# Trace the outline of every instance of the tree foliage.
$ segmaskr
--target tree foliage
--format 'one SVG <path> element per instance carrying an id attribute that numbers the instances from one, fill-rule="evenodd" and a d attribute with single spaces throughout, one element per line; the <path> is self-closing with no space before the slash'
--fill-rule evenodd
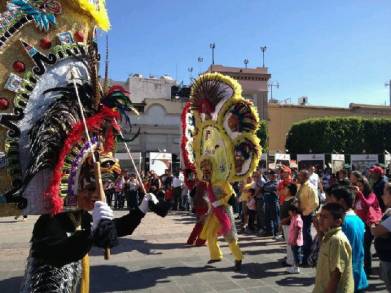
<path id="1" fill-rule="evenodd" d="M 259 124 L 259 127 L 257 131 L 257 135 L 261 142 L 262 152 L 264 153 L 268 151 L 268 125 L 266 120 L 261 120 Z"/>
<path id="2" fill-rule="evenodd" d="M 292 126 L 287 136 L 286 147 L 291 154 L 306 153 L 343 153 L 347 154 L 372 153 L 384 153 L 385 150 L 391 151 L 391 119 L 385 118 L 373 118 L 347 117 L 334 117 L 332 118 L 317 118 L 305 120 L 297 123 Z"/>

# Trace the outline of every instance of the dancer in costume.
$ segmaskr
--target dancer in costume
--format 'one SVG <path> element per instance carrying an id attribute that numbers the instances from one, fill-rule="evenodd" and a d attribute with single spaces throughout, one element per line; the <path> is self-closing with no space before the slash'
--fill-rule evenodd
<path id="1" fill-rule="evenodd" d="M 124 119 L 130 127 L 130 120 L 125 112 L 133 110 L 127 91 L 117 85 L 108 89 L 106 81 L 101 87 L 98 77 L 98 64 L 99 58 L 95 36 L 96 27 L 106 30 L 110 27 L 104 0 L 10 0 L 0 5 L 0 148 L 1 155 L 0 174 L 0 216 L 23 213 L 41 215 L 34 227 L 30 253 L 22 292 L 75 292 L 80 279 L 82 257 L 85 277 L 88 269 L 86 256 L 92 244 L 106 248 L 116 245 L 118 237 L 131 234 L 147 211 L 151 209 L 163 216 L 167 213 L 167 207 L 150 194 L 146 195 L 141 205 L 120 219 L 113 219 L 113 213 L 104 201 L 102 180 L 112 180 L 120 171 L 117 160 L 113 156 L 117 136 L 122 133 L 118 121 Z M 85 281 L 82 285 L 83 293 L 89 290 Z M 92 210 L 92 217 L 87 211 Z"/>
<path id="2" fill-rule="evenodd" d="M 182 117 L 184 134 L 186 138 L 182 140 L 182 148 L 185 164 L 191 164 L 195 168 L 198 179 L 206 183 L 207 196 L 210 203 L 210 208 L 201 233 L 201 238 L 207 240 L 211 258 L 210 263 L 220 261 L 223 256 L 217 241 L 219 235 L 224 236 L 235 259 L 235 270 L 240 270 L 243 257 L 238 244 L 232 209 L 228 202 L 234 192 L 230 183 L 242 180 L 252 174 L 256 167 L 261 155 L 261 151 L 256 133 L 259 122 L 258 114 L 252 104 L 241 97 L 241 87 L 234 79 L 217 73 L 209 73 L 201 76 L 193 83 L 191 95 L 190 105 Z"/>
<path id="3" fill-rule="evenodd" d="M 192 203 L 193 208 L 196 218 L 196 223 L 187 241 L 189 245 L 201 246 L 205 245 L 206 240 L 199 238 L 204 225 L 205 220 L 208 210 L 208 203 L 206 197 L 206 185 L 203 181 L 199 181 L 195 183 L 191 193 L 192 199 L 193 205 Z"/>

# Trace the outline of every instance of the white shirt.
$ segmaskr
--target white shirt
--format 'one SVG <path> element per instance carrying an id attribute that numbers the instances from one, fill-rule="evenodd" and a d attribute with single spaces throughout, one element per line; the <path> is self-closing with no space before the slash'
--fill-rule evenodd
<path id="1" fill-rule="evenodd" d="M 172 183 L 172 187 L 174 188 L 181 187 L 183 183 L 183 181 L 179 178 L 175 176 L 173 179 Z"/>
<path id="2" fill-rule="evenodd" d="M 312 184 L 317 190 L 319 187 L 319 179 L 320 181 L 318 174 L 314 173 L 309 177 L 309 181 L 311 185 Z"/>

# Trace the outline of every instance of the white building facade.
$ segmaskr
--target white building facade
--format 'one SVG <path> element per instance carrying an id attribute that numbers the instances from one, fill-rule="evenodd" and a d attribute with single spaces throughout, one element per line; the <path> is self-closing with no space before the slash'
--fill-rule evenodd
<path id="1" fill-rule="evenodd" d="M 125 129 L 129 128 L 124 124 L 123 126 L 125 137 L 132 136 L 140 128 L 140 135 L 133 141 L 128 144 L 132 153 L 139 153 L 142 159 L 141 162 L 137 160 L 136 165 L 142 169 L 149 170 L 148 154 L 152 152 L 171 153 L 173 161 L 173 169 L 179 168 L 180 164 L 180 140 L 181 132 L 180 119 L 181 113 L 185 103 L 183 100 L 171 99 L 171 88 L 177 84 L 175 80 L 167 76 L 157 77 L 146 77 L 136 74 L 128 78 L 127 83 L 121 83 L 130 92 L 130 96 L 132 101 L 140 112 L 139 117 L 131 113 L 132 129 L 130 136 Z M 119 143 L 117 149 L 117 157 L 121 159 L 121 164 L 126 168 L 130 168 L 130 161 L 126 160 L 125 149 L 123 144 Z"/>

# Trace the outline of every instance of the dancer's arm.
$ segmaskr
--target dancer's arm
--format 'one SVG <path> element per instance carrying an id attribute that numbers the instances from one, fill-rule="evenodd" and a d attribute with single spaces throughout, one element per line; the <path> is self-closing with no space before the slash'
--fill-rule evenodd
<path id="1" fill-rule="evenodd" d="M 92 238 L 91 231 L 88 226 L 82 228 L 82 230 L 73 232 L 67 232 L 72 230 L 72 224 L 65 214 L 56 216 L 44 215 L 40 217 L 34 227 L 32 240 L 31 241 L 32 245 L 31 250 L 32 256 L 43 261 L 49 265 L 60 266 L 79 260 L 90 250 L 93 241 Z"/>

